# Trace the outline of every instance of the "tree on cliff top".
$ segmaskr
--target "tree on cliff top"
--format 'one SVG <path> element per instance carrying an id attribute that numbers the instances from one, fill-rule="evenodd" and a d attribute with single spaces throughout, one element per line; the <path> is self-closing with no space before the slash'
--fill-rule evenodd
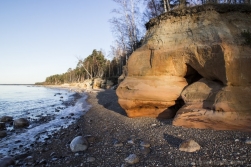
<path id="1" fill-rule="evenodd" d="M 112 0 L 118 4 L 118 9 L 114 9 L 113 11 L 116 15 L 116 17 L 113 17 L 110 21 L 110 22 L 112 26 L 113 32 L 116 37 L 116 41 L 120 46 L 121 49 L 122 47 L 123 52 L 129 54 L 136 50 L 138 41 L 141 39 L 140 26 L 141 22 L 140 18 L 141 18 L 139 11 L 139 4 L 140 0 Z"/>
<path id="2" fill-rule="evenodd" d="M 143 27 L 140 10 L 140 8 L 142 0 L 113 0 L 118 6 L 118 8 L 113 10 L 113 13 L 115 13 L 115 15 L 110 21 L 112 27 L 112 31 L 116 39 L 115 40 L 115 45 L 111 47 L 111 53 L 115 58 L 116 63 L 118 64 L 117 75 L 120 75 L 122 71 L 122 66 L 125 65 L 129 56 L 134 51 L 139 47 L 140 40 L 141 40 L 143 35 L 142 35 L 145 30 Z"/>

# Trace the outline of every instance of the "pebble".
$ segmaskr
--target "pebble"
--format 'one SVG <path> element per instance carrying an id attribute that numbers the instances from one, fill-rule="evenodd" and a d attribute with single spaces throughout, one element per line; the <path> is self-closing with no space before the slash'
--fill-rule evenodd
<path id="1" fill-rule="evenodd" d="M 188 152 L 194 152 L 198 150 L 200 150 L 200 145 L 198 143 L 191 139 L 190 139 L 188 140 L 187 140 L 181 143 L 179 147 L 180 152 L 181 151 Z"/>
<path id="2" fill-rule="evenodd" d="M 141 147 L 150 147 L 150 143 L 147 141 L 141 141 L 140 144 Z"/>
<path id="3" fill-rule="evenodd" d="M 122 147 L 123 145 L 123 143 L 118 141 L 115 141 L 114 144 L 115 147 Z"/>
<path id="4" fill-rule="evenodd" d="M 34 157 L 30 156 L 28 156 L 24 159 L 29 160 L 33 158 Z"/>
<path id="5" fill-rule="evenodd" d="M 86 140 L 90 143 L 94 143 L 95 141 L 95 137 L 90 135 L 87 135 L 85 136 Z"/>
<path id="6" fill-rule="evenodd" d="M 239 139 L 235 139 L 235 142 L 239 142 Z"/>
<path id="7" fill-rule="evenodd" d="M 135 154 L 130 154 L 126 159 L 125 157 L 125 162 L 129 164 L 135 164 L 139 162 L 139 159 L 137 155 Z"/>
<path id="8" fill-rule="evenodd" d="M 53 158 L 50 160 L 55 161 L 59 160 L 57 159 L 59 158 Z"/>
<path id="9" fill-rule="evenodd" d="M 136 144 L 133 142 L 135 141 L 131 139 L 126 142 L 129 144 Z"/>
<path id="10" fill-rule="evenodd" d="M 251 139 L 248 139 L 244 142 L 247 144 L 251 144 Z"/>
<path id="11" fill-rule="evenodd" d="M 150 148 L 146 147 L 141 147 L 140 150 L 142 154 L 146 155 L 150 153 Z"/>
<path id="12" fill-rule="evenodd" d="M 88 157 L 87 160 L 87 162 L 94 162 L 95 160 L 95 158 L 93 157 Z"/>

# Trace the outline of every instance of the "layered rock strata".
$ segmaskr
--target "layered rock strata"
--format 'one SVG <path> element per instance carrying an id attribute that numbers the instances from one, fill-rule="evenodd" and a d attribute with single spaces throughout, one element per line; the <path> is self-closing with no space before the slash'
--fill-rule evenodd
<path id="1" fill-rule="evenodd" d="M 251 73 L 250 69 L 251 63 L 251 49 L 249 45 L 244 45 L 245 39 L 241 34 L 244 32 L 251 32 L 251 10 L 250 6 L 240 5 L 241 6 L 211 5 L 206 5 L 167 13 L 152 20 L 146 25 L 148 29 L 143 46 L 134 52 L 130 57 L 128 63 L 128 75 L 120 85 L 117 90 L 120 105 L 125 109 L 129 117 L 138 117 L 145 116 L 167 118 L 171 118 L 176 114 L 173 125 L 198 128 L 225 129 L 232 129 L 251 130 Z M 179 106 L 183 100 L 185 104 L 179 109 Z"/>

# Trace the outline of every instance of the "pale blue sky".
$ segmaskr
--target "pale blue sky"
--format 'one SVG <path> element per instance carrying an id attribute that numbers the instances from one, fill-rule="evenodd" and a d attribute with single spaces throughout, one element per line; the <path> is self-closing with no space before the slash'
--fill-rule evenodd
<path id="1" fill-rule="evenodd" d="M 60 74 L 65 72 L 70 68 L 75 68 L 78 61 L 76 57 L 84 58 L 91 54 L 93 49 L 104 49 L 107 55 L 114 40 L 111 30 L 109 21 L 113 16 L 112 9 L 116 8 L 116 4 L 111 0 L 0 0 L 0 84 L 11 84 L 15 83 L 22 84 L 27 84 L 44 81 L 46 77 L 55 74 Z"/>

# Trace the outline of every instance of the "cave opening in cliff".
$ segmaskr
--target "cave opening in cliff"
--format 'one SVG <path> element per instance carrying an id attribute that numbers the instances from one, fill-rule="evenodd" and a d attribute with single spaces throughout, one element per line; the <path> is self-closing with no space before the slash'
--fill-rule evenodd
<path id="1" fill-rule="evenodd" d="M 186 64 L 187 66 L 187 72 L 184 78 L 185 78 L 188 84 L 189 85 L 201 79 L 203 77 L 197 72 L 199 71 L 196 71 L 193 67 L 188 64 Z"/>

